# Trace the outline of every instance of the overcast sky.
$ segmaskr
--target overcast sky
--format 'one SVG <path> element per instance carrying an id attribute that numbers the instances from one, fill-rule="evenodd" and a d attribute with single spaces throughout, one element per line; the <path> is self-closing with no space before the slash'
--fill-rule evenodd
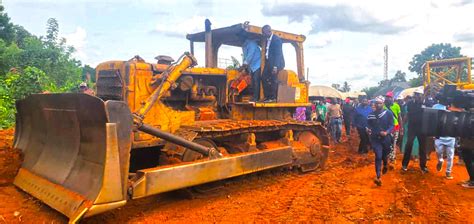
<path id="1" fill-rule="evenodd" d="M 6 11 L 14 23 L 21 25 L 36 35 L 44 35 L 47 19 L 54 16 L 59 22 L 61 36 L 66 38 L 68 43 L 78 50 L 74 55 L 84 63 L 94 66 L 101 62 L 109 60 L 126 60 L 138 54 L 153 63 L 155 55 L 167 55 L 177 58 L 185 51 L 189 51 L 189 43 L 185 38 L 186 33 L 198 32 L 204 30 L 204 19 L 209 18 L 215 28 L 246 22 L 260 26 L 268 23 L 274 29 L 306 35 L 305 50 L 305 66 L 309 68 L 310 83 L 327 85 L 348 81 L 355 90 L 374 85 L 383 78 L 383 47 L 388 44 L 389 52 L 389 79 L 398 69 L 408 73 L 409 78 L 416 75 L 408 72 L 408 64 L 412 57 L 433 43 L 449 43 L 462 48 L 462 54 L 474 57 L 474 0 L 399 0 L 385 1 L 381 0 L 367 1 L 343 0 L 281 1 L 247 0 L 234 1 L 203 0 L 177 1 L 167 0 L 132 1 L 34 0 L 3 0 Z M 288 69 L 296 70 L 294 50 L 289 46 L 283 46 Z M 241 49 L 233 47 L 225 47 L 220 50 L 220 58 L 240 57 Z M 204 64 L 203 45 L 197 45 L 196 52 L 200 66 Z"/>

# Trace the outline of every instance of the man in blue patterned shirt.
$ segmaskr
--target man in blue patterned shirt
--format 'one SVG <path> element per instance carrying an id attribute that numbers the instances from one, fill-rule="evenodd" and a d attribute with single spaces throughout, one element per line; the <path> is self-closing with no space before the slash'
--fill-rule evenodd
<path id="1" fill-rule="evenodd" d="M 261 66 L 261 51 L 259 46 L 256 41 L 249 38 L 244 34 L 241 34 L 240 37 L 244 42 L 242 46 L 243 52 L 243 66 L 248 68 L 249 72 L 250 72 L 252 77 L 253 97 L 252 101 L 259 101 L 260 97 L 261 73 L 260 64 Z"/>

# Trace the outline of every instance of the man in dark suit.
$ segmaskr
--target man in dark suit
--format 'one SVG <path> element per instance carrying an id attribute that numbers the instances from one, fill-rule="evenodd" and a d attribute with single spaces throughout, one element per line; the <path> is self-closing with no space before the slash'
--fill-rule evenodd
<path id="1" fill-rule="evenodd" d="M 263 72 L 263 85 L 265 98 L 264 102 L 269 103 L 276 102 L 278 84 L 277 79 L 278 72 L 285 68 L 285 63 L 282 50 L 282 40 L 278 36 L 273 34 L 269 25 L 262 26 L 262 35 L 266 38 L 265 59 L 265 64 Z"/>

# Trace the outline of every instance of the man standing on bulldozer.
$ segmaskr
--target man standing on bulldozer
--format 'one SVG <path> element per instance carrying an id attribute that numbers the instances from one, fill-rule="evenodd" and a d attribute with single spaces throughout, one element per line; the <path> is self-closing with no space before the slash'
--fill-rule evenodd
<path id="1" fill-rule="evenodd" d="M 277 91 L 278 85 L 277 81 L 278 77 L 278 72 L 285 68 L 285 63 L 282 51 L 282 40 L 278 36 L 273 34 L 269 25 L 262 26 L 262 33 L 266 40 L 265 58 L 266 57 L 264 70 L 263 71 L 263 85 L 265 98 L 264 102 L 269 103 L 276 102 L 277 96 Z"/>
<path id="2" fill-rule="evenodd" d="M 239 37 L 243 43 L 242 47 L 243 53 L 243 68 L 247 69 L 251 75 L 252 79 L 253 97 L 252 101 L 256 102 L 260 100 L 261 71 L 260 67 L 261 63 L 261 52 L 260 48 L 255 40 L 249 39 L 245 33 L 240 33 Z"/>

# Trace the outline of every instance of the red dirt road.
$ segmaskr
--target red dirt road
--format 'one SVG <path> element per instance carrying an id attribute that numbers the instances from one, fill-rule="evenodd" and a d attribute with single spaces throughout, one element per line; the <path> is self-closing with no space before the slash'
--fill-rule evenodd
<path id="1" fill-rule="evenodd" d="M 474 191 L 462 188 L 458 183 L 468 178 L 464 166 L 455 165 L 453 169 L 454 180 L 446 180 L 442 173 L 435 172 L 435 160 L 428 162 L 431 173 L 422 175 L 416 163 L 412 161 L 408 173 L 401 173 L 398 160 L 397 168 L 382 177 L 383 186 L 377 188 L 372 182 L 374 175 L 373 154 L 368 157 L 357 155 L 354 141 L 339 145 L 333 148 L 327 170 L 304 174 L 288 171 L 268 171 L 225 181 L 222 188 L 216 193 L 201 195 L 193 200 L 174 192 L 129 202 L 125 207 L 103 214 L 83 220 L 83 223 L 150 223 L 243 222 L 343 222 L 389 222 L 396 221 L 468 223 L 474 221 Z M 11 148 L 13 131 L 0 131 L 0 223 L 65 223 L 67 219 L 39 201 L 14 187 L 12 181 L 21 161 L 20 152 Z"/>

